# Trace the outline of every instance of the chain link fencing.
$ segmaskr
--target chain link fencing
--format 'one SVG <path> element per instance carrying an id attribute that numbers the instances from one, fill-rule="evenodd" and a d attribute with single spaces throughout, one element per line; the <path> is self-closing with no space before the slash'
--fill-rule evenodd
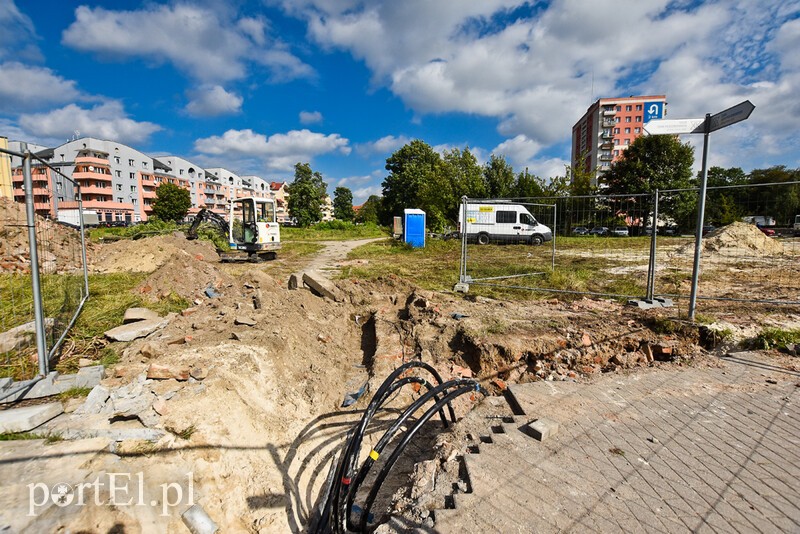
<path id="1" fill-rule="evenodd" d="M 486 286 L 494 289 L 535 291 L 651 301 L 656 297 L 689 299 L 694 271 L 693 264 L 697 234 L 697 188 L 632 195 L 603 195 L 520 199 L 462 200 L 462 219 L 478 205 L 521 205 L 540 223 L 552 230 L 552 246 L 532 246 L 521 241 L 502 245 L 500 239 L 492 239 L 482 245 L 468 226 L 462 237 L 460 284 Z M 708 188 L 698 276 L 698 307 L 709 309 L 723 307 L 731 301 L 777 305 L 800 305 L 800 237 L 795 237 L 794 223 L 800 204 L 800 182 Z M 503 231 L 496 212 L 493 232 Z"/>

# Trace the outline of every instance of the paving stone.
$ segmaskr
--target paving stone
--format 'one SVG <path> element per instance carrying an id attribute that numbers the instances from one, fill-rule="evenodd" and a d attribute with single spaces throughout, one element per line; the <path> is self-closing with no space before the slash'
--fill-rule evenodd
<path id="1" fill-rule="evenodd" d="M 522 426 L 524 432 L 528 434 L 535 439 L 542 441 L 546 440 L 558 432 L 559 427 L 558 423 L 550 419 L 542 418 Z"/>
<path id="2" fill-rule="evenodd" d="M 60 402 L 17 408 L 13 408 L 6 410 L 0 411 L 0 433 L 17 433 L 30 431 L 63 413 L 63 408 Z"/>
<path id="3" fill-rule="evenodd" d="M 125 342 L 148 336 L 150 334 L 168 325 L 171 318 L 168 316 L 163 318 L 144 320 L 121 325 L 104 332 L 105 336 L 115 341 Z"/>

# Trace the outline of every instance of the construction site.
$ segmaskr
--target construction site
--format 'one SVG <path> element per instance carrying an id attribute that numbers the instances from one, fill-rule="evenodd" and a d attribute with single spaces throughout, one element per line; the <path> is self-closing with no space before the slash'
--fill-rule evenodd
<path id="1" fill-rule="evenodd" d="M 784 306 L 729 305 L 714 308 L 714 322 L 703 325 L 683 320 L 670 308 L 639 309 L 617 299 L 569 295 L 499 294 L 423 289 L 409 278 L 389 272 L 366 277 L 352 275 L 380 260 L 359 251 L 392 242 L 390 238 L 323 242 L 310 254 L 262 263 L 222 263 L 212 243 L 175 234 L 88 244 L 88 271 L 97 277 L 137 272 L 142 279 L 130 292 L 144 304 L 126 310 L 124 319 L 90 347 L 70 348 L 62 358 L 76 369 L 78 379 L 99 369 L 78 396 L 45 396 L 3 404 L 0 415 L 27 409 L 28 429 L 4 427 L 3 433 L 28 432 L 33 439 L 9 439 L 0 443 L 0 471 L 3 483 L 0 529 L 4 532 L 395 532 L 720 531 L 792 531 L 799 527 L 800 444 L 796 433 L 800 368 L 795 352 L 752 345 L 763 329 L 800 329 L 798 310 Z M 2 242 L 2 273 L 23 273 L 30 267 L 24 234 L 8 226 Z M 750 246 L 762 258 L 779 251 L 757 231 Z M 708 240 L 706 251 L 723 255 L 733 241 L 723 233 Z M 76 240 L 77 230 L 57 227 L 55 242 Z M 185 302 L 170 313 L 158 313 L 158 302 Z M 54 375 L 47 386 L 58 389 L 68 373 Z M 99 365 L 109 349 L 119 356 L 113 364 Z M 91 297 L 82 313 L 92 314 Z"/>

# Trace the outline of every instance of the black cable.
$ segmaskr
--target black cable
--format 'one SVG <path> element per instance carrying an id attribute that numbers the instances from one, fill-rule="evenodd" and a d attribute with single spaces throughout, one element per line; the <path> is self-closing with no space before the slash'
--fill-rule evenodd
<path id="1" fill-rule="evenodd" d="M 464 386 L 475 388 L 477 384 L 474 380 L 461 378 L 448 381 L 430 390 L 409 406 L 384 434 L 372 450 L 369 457 L 363 463 L 349 489 L 347 495 L 345 512 L 346 526 L 350 531 L 354 528 L 350 520 L 350 511 L 358 489 L 379 455 L 405 421 L 421 407 L 438 394 L 452 388 Z"/>
<path id="2" fill-rule="evenodd" d="M 326 519 L 320 521 L 319 525 L 323 525 L 330 521 L 332 508 L 333 515 L 332 521 L 335 532 L 340 532 L 341 527 L 347 528 L 346 522 L 341 521 L 342 515 L 347 515 L 347 509 L 340 506 L 340 500 L 342 485 L 347 486 L 352 474 L 353 466 L 357 458 L 366 428 L 377 410 L 393 392 L 407 383 L 413 382 L 412 380 L 406 381 L 399 385 L 394 386 L 397 377 L 408 369 L 415 367 L 419 367 L 428 371 L 440 385 L 442 381 L 441 375 L 430 365 L 420 360 L 413 360 L 403 364 L 392 372 L 384 381 L 376 392 L 360 421 L 356 430 L 347 441 L 343 454 L 340 459 L 333 485 L 329 492 L 323 515 Z M 452 421 L 455 422 L 455 414 L 452 406 L 448 406 Z M 422 379 L 416 378 L 423 383 L 427 383 Z M 446 420 L 442 414 L 443 420 L 446 425 Z"/>
<path id="3" fill-rule="evenodd" d="M 473 385 L 462 387 L 450 393 L 426 411 L 409 431 L 407 431 L 398 445 L 393 451 L 378 475 L 369 493 L 361 514 L 359 528 L 361 532 L 367 532 L 367 524 L 371 508 L 384 481 L 388 475 L 391 469 L 407 445 L 419 430 L 444 404 L 449 402 L 459 396 L 474 391 L 479 391 L 479 386 L 476 381 Z M 377 460 L 377 456 L 373 459 Z"/>

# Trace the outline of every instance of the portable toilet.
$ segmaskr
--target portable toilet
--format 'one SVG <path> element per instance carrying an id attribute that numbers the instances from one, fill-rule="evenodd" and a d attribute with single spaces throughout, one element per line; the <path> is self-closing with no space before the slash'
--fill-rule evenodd
<path id="1" fill-rule="evenodd" d="M 426 213 L 419 209 L 404 209 L 403 237 L 405 242 L 416 248 L 425 247 Z"/>

